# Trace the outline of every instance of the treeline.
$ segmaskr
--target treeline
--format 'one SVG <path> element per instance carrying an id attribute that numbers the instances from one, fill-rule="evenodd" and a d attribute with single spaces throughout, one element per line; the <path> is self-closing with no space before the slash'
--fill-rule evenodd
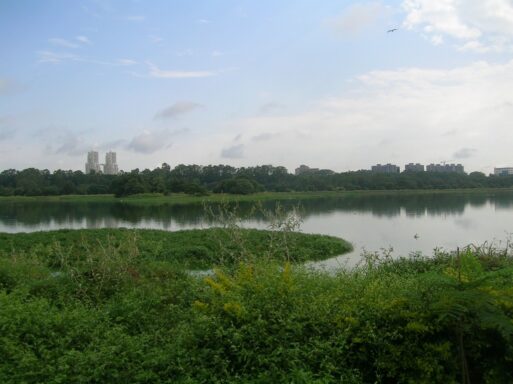
<path id="1" fill-rule="evenodd" d="M 285 167 L 268 165 L 238 168 L 227 165 L 211 165 L 205 166 L 180 164 L 173 168 L 165 163 L 152 170 L 146 169 L 142 171 L 136 169 L 119 175 L 87 174 L 80 171 L 58 170 L 53 172 L 31 168 L 19 171 L 12 169 L 5 170 L 0 173 L 0 195 L 4 196 L 23 195 L 28 196 L 82 194 L 114 194 L 118 197 L 141 193 L 161 193 L 166 194 L 179 192 L 197 195 L 216 193 L 247 194 L 264 191 L 284 192 L 301 191 L 366 190 L 445 189 L 476 188 L 496 188 L 513 187 L 513 176 L 487 176 L 479 171 L 468 174 L 420 172 L 405 172 L 398 174 L 382 174 L 364 171 L 337 173 L 327 170 L 314 171 L 299 175 L 290 174 Z"/>

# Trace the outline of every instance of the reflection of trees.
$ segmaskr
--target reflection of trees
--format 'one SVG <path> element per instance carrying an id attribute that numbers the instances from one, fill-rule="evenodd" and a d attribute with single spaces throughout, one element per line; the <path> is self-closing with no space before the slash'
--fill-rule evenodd
<path id="1" fill-rule="evenodd" d="M 121 220 L 136 224 L 143 220 L 151 220 L 159 222 L 164 226 L 170 226 L 172 222 L 182 225 L 199 225 L 205 221 L 205 215 L 204 208 L 201 204 L 179 205 L 141 206 L 119 203 L 111 204 L 111 215 L 119 220 Z"/>
<path id="2" fill-rule="evenodd" d="M 200 204 L 184 205 L 163 205 L 157 206 L 133 205 L 121 203 L 31 203 L 0 203 L 0 222 L 7 227 L 14 222 L 27 226 L 45 226 L 70 227 L 84 222 L 86 227 L 91 228 L 120 226 L 127 223 L 138 225 L 152 222 L 163 228 L 168 228 L 175 224 L 179 226 L 198 226 L 202 224 L 219 224 L 219 217 L 214 213 L 219 211 L 219 205 L 213 204 L 209 206 L 214 215 L 207 214 L 204 206 Z M 403 211 L 409 216 L 419 217 L 423 216 L 460 215 L 464 212 L 466 206 L 480 207 L 492 202 L 497 209 L 510 209 L 513 205 L 513 193 L 503 193 L 489 194 L 459 194 L 453 193 L 415 194 L 356 195 L 343 197 L 306 200 L 292 200 L 261 203 L 263 210 L 274 211 L 278 203 L 288 212 L 299 205 L 305 217 L 336 212 L 350 212 L 369 213 L 377 217 L 395 217 Z M 265 224 L 267 217 L 261 210 L 255 210 L 253 203 L 228 204 L 228 210 L 237 205 L 237 213 L 241 218 Z"/>
<path id="3" fill-rule="evenodd" d="M 411 214 L 413 213 L 417 216 L 422 216 L 427 215 L 432 216 L 455 215 L 462 215 L 465 209 L 465 206 L 469 204 L 468 196 L 452 194 L 426 194 L 428 195 L 404 196 L 397 201 L 404 206 L 406 212 Z"/>
<path id="4" fill-rule="evenodd" d="M 491 200 L 494 200 L 494 197 L 492 196 L 477 194 L 476 195 L 470 194 L 469 196 L 468 194 L 469 202 L 470 206 L 477 208 L 484 206 L 488 202 Z M 513 201 L 511 195 L 509 195 L 508 199 Z"/>
<path id="5" fill-rule="evenodd" d="M 496 210 L 512 209 L 513 205 L 513 200 L 509 195 L 502 193 L 498 193 L 492 197 L 494 198 L 492 199 L 491 199 L 494 204 Z"/>
<path id="6" fill-rule="evenodd" d="M 77 222 L 86 219 L 93 221 L 100 221 L 108 215 L 109 207 L 107 204 L 90 204 L 82 203 L 78 204 L 70 203 L 44 203 L 31 202 L 27 203 L 8 203 L 0 204 L 0 221 L 4 224 L 14 219 L 18 222 L 27 225 L 34 225 L 55 223 L 61 226 L 71 222 Z"/>
<path id="7" fill-rule="evenodd" d="M 335 198 L 327 198 L 307 200 L 292 200 L 276 202 L 269 202 L 262 204 L 264 208 L 272 211 L 277 204 L 282 205 L 287 211 L 300 205 L 305 217 L 322 214 L 337 212 L 350 212 L 369 213 L 377 217 L 392 217 L 400 215 L 402 208 L 408 216 L 420 217 L 425 215 L 434 216 L 457 215 L 463 214 L 466 206 L 477 208 L 496 200 L 498 196 L 486 194 L 458 194 L 454 193 L 412 194 L 402 194 L 364 195 L 357 195 Z M 500 194 L 500 202 L 504 205 L 506 201 L 513 205 L 513 194 Z M 251 210 L 252 204 L 239 204 L 240 213 Z M 262 215 L 256 215 L 255 219 L 263 219 Z"/>
<path id="8" fill-rule="evenodd" d="M 18 203 L 0 204 L 0 222 L 7 225 L 14 220 L 23 225 L 49 225 L 53 223 L 63 228 L 68 224 L 85 222 L 87 228 L 96 228 L 105 226 L 112 227 L 118 226 L 123 223 L 137 224 L 145 220 L 158 222 L 165 227 L 169 227 L 173 221 L 180 225 L 198 225 L 204 221 L 203 205 L 171 206 L 138 206 L 120 203 L 41 203 L 31 202 L 29 203 Z"/>
<path id="9" fill-rule="evenodd" d="M 402 208 L 408 216 L 420 216 L 429 215 L 433 216 L 442 215 L 458 215 L 463 213 L 466 205 L 468 205 L 473 197 L 459 194 L 392 194 L 388 195 L 357 195 L 338 198 L 299 201 L 306 216 L 339 211 L 350 211 L 362 213 L 369 213 L 377 217 L 392 217 L 400 215 Z M 484 196 L 484 203 L 488 198 Z M 288 204 L 298 204 L 298 202 Z"/>

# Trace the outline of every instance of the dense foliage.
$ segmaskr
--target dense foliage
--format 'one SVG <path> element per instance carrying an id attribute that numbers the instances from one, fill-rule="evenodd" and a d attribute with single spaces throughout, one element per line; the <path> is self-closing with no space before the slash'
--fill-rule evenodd
<path id="1" fill-rule="evenodd" d="M 216 165 L 202 166 L 181 164 L 172 169 L 165 162 L 161 167 L 141 171 L 137 169 L 117 176 L 98 174 L 85 174 L 80 171 L 68 171 L 58 170 L 53 172 L 31 168 L 20 171 L 9 169 L 0 173 L 0 194 L 5 196 L 18 195 L 34 196 L 40 195 L 93 194 L 114 194 L 119 197 L 141 193 L 166 193 L 183 192 L 195 195 L 202 195 L 214 192 L 245 194 L 261 191 L 274 191 L 278 192 L 293 191 L 364 190 L 444 189 L 473 188 L 500 188 L 513 186 L 513 176 L 487 176 L 478 172 L 468 174 L 420 172 L 404 172 L 400 174 L 382 174 L 365 171 L 338 173 L 325 170 L 313 171 L 299 175 L 290 174 L 285 167 L 266 165 L 262 166 L 237 168 L 226 165 Z"/>
<path id="2" fill-rule="evenodd" d="M 513 258 L 505 252 L 469 250 L 458 255 L 438 254 L 429 259 L 420 257 L 395 261 L 368 255 L 365 263 L 353 271 L 325 274 L 284 262 L 260 261 L 242 254 L 236 266 L 221 266 L 208 275 L 190 274 L 178 264 L 150 256 L 140 249 L 138 241 L 109 242 L 100 237 L 98 243 L 88 243 L 88 250 L 75 255 L 76 243 L 64 240 L 50 253 L 40 252 L 31 247 L 20 250 L 4 246 L 0 262 L 0 382 L 5 383 L 196 383 L 200 382 L 249 383 L 291 382 L 300 383 L 513 383 Z M 18 245 L 45 240 L 40 237 L 32 240 L 21 234 Z M 59 232 L 73 237 L 72 232 Z"/>
<path id="3" fill-rule="evenodd" d="M 61 267 L 61 258 L 73 258 L 73 260 L 86 260 L 92 251 L 101 248 L 104 253 L 125 251 L 137 253 L 137 257 L 140 262 L 144 260 L 177 263 L 184 267 L 198 269 L 210 268 L 214 265 L 230 265 L 242 258 L 246 259 L 253 258 L 272 260 L 286 260 L 294 262 L 302 262 L 310 260 L 320 260 L 352 251 L 352 246 L 344 240 L 331 236 L 279 231 L 232 228 L 212 228 L 171 232 L 158 230 L 99 229 L 93 230 L 62 230 L 56 231 L 12 234 L 0 233 L 0 254 L 14 253 L 19 255 L 26 254 L 46 261 L 49 267 Z"/>

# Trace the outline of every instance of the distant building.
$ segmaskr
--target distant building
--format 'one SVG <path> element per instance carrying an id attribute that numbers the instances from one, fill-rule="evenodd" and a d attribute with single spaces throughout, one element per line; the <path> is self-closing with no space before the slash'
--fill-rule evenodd
<path id="1" fill-rule="evenodd" d="M 114 152 L 107 152 L 105 157 L 104 172 L 106 174 L 110 175 L 114 175 L 118 174 L 118 166 L 116 160 L 116 153 Z"/>
<path id="2" fill-rule="evenodd" d="M 371 167 L 371 171 L 375 173 L 399 173 L 400 171 L 400 167 L 396 165 L 388 163 L 388 164 L 381 165 L 383 164 L 378 164 Z"/>
<path id="3" fill-rule="evenodd" d="M 494 175 L 500 176 L 513 175 L 513 167 L 505 167 L 501 168 L 494 168 Z"/>
<path id="4" fill-rule="evenodd" d="M 456 173 L 463 174 L 464 172 L 464 167 L 460 164 L 429 164 L 426 168 L 427 173 L 428 172 L 437 172 L 452 173 Z"/>
<path id="5" fill-rule="evenodd" d="M 94 151 L 90 151 L 87 155 L 87 161 L 85 165 L 85 170 L 86 174 L 88 174 L 94 171 L 96 173 L 97 173 L 101 172 L 101 168 L 100 168 L 98 152 Z"/>
<path id="6" fill-rule="evenodd" d="M 308 173 L 317 172 L 319 171 L 319 168 L 311 168 L 305 165 L 300 165 L 299 167 L 295 169 L 295 175 L 299 175 Z"/>
<path id="7" fill-rule="evenodd" d="M 415 163 L 408 163 L 410 164 L 406 164 L 405 167 L 404 171 L 407 172 L 424 172 L 425 168 L 423 164 Z"/>

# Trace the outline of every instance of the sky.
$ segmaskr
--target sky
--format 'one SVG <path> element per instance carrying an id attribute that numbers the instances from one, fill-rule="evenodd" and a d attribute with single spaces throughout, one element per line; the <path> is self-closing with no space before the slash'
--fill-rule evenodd
<path id="1" fill-rule="evenodd" d="M 102 159 L 108 150 L 116 151 L 120 170 L 154 168 L 162 164 L 228 164 L 239 167 L 269 164 L 285 166 L 291 171 L 301 164 L 338 171 L 369 169 L 372 164 L 390 162 L 402 166 L 407 163 L 462 163 L 467 171 L 493 172 L 495 166 L 513 166 L 513 0 L 398 0 L 394 1 L 246 0 L 2 0 L 0 4 L 0 170 L 29 168 L 84 170 L 87 151 L 96 150 Z"/>

